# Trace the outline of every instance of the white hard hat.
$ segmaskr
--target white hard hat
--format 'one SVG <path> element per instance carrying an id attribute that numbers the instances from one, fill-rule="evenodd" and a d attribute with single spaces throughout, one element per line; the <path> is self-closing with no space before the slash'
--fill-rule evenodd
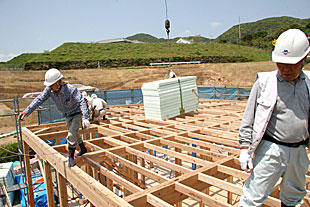
<path id="1" fill-rule="evenodd" d="M 87 93 L 88 92 L 84 91 L 82 93 L 83 98 L 86 98 L 87 97 Z"/>
<path id="2" fill-rule="evenodd" d="M 58 69 L 52 68 L 53 69 L 49 69 L 45 74 L 45 80 L 44 85 L 46 86 L 50 86 L 55 83 L 63 77 L 63 76 Z"/>
<path id="3" fill-rule="evenodd" d="M 93 99 L 98 98 L 96 94 L 92 94 L 91 97 Z"/>
<path id="4" fill-rule="evenodd" d="M 304 58 L 308 54 L 310 50 L 309 43 L 308 39 L 304 32 L 298 29 L 289 29 L 281 34 L 277 40 L 274 50 L 272 53 L 272 60 L 273 62 L 290 64 L 295 64 L 297 63 Z"/>

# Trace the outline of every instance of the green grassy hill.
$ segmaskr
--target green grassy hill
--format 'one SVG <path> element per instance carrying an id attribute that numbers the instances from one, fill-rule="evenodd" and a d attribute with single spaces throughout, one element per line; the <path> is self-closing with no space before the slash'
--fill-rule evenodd
<path id="1" fill-rule="evenodd" d="M 24 53 L 16 57 L 7 62 L 0 62 L 0 68 L 2 64 L 3 65 L 5 69 L 7 67 L 10 68 L 23 68 L 25 63 L 27 62 L 31 62 L 31 61 L 35 56 L 40 55 L 37 53 Z"/>
<path id="2" fill-rule="evenodd" d="M 273 46 L 272 45 L 272 41 L 277 38 L 280 34 L 288 29 L 293 28 L 298 28 L 302 30 L 306 33 L 310 33 L 310 19 L 301 19 L 290 17 L 283 16 L 285 17 L 278 17 L 268 18 L 254 22 L 248 23 L 240 24 L 241 34 L 241 42 L 239 39 L 239 25 L 235 25 L 216 39 L 218 42 L 227 43 L 225 42 L 233 43 L 237 43 L 244 45 L 252 46 L 271 50 Z"/>
<path id="3" fill-rule="evenodd" d="M 37 53 L 24 53 L 14 58 L 7 63 L 14 64 L 19 64 L 24 63 L 31 60 L 32 59 L 39 54 Z"/>
<path id="4" fill-rule="evenodd" d="M 35 56 L 31 59 L 32 62 L 49 61 L 78 61 L 97 60 L 120 59 L 154 58 L 168 58 L 168 48 L 166 43 L 135 44 L 129 43 L 109 43 L 105 44 L 97 43 L 66 43 L 56 49 L 48 53 L 42 53 Z M 181 44 L 171 43 L 171 57 L 189 57 L 212 56 L 241 56 L 253 61 L 264 61 L 269 55 L 267 52 L 253 48 L 228 44 Z"/>
<path id="5" fill-rule="evenodd" d="M 55 67 L 60 69 L 81 68 L 113 67 L 134 66 L 148 65 L 152 62 L 168 62 L 168 48 L 166 43 L 147 43 L 143 44 L 125 43 L 65 43 L 51 52 L 28 55 L 24 54 L 15 58 L 8 62 L 9 64 L 14 63 L 14 64 L 26 62 L 25 69 L 46 69 L 51 67 Z M 233 62 L 256 61 L 264 61 L 269 59 L 270 53 L 259 49 L 244 46 L 228 44 L 181 44 L 171 43 L 171 57 L 172 61 L 195 61 L 199 60 L 203 62 Z"/>

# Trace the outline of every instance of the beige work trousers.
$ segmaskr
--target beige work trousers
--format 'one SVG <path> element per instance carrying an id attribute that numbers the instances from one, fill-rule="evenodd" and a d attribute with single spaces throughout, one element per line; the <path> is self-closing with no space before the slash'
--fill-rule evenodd
<path id="1" fill-rule="evenodd" d="M 82 119 L 82 114 L 75 114 L 77 115 L 70 116 L 66 118 L 66 124 L 68 129 L 68 133 L 67 138 L 68 146 L 71 148 L 76 148 L 76 146 L 82 143 L 82 139 L 79 133 L 79 129 L 81 125 Z"/>

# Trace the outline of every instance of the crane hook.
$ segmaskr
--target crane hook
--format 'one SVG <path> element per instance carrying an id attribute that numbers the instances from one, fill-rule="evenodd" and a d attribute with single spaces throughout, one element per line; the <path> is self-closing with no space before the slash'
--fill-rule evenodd
<path id="1" fill-rule="evenodd" d="M 170 21 L 168 19 L 165 21 L 165 25 L 166 31 L 169 35 L 170 29 Z"/>

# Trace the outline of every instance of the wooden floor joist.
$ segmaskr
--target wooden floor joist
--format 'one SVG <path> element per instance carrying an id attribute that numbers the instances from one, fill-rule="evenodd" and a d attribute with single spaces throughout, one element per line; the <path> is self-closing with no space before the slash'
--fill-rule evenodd
<path id="1" fill-rule="evenodd" d="M 50 168 L 56 169 L 58 180 L 63 182 L 58 184 L 62 206 L 66 206 L 67 192 L 63 185 L 65 181 L 73 185 L 94 206 L 151 206 L 182 206 L 182 202 L 188 206 L 238 206 L 238 202 L 242 193 L 242 187 L 249 174 L 241 170 L 238 160 L 239 153 L 238 130 L 246 102 L 210 100 L 200 100 L 198 110 L 165 121 L 144 119 L 143 105 L 110 106 L 107 115 L 108 120 L 92 124 L 89 130 L 80 130 L 88 152 L 80 158 L 76 158 L 77 166 L 68 169 L 68 147 L 60 144 L 60 138 L 65 137 L 67 132 L 65 123 L 48 124 L 23 128 L 23 140 L 25 148 L 29 147 L 33 149 L 44 162 L 44 168 L 48 169 L 45 176 L 47 186 L 51 186 Z M 263 206 L 280 206 L 278 184 Z M 50 146 L 45 140 L 56 140 L 57 146 Z M 33 196 L 29 196 L 29 205 L 33 205 Z M 306 178 L 309 185 L 310 177 Z M 47 197 L 53 199 L 52 195 Z"/>

